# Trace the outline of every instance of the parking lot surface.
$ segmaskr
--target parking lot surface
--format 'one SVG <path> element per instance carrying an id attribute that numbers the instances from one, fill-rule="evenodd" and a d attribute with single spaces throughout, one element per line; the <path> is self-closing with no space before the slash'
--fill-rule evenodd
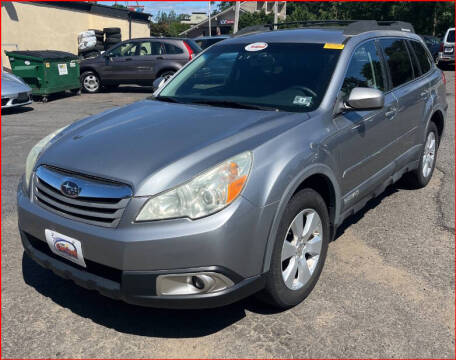
<path id="1" fill-rule="evenodd" d="M 347 220 L 330 246 L 325 268 L 313 292 L 303 303 L 288 311 L 275 312 L 251 298 L 227 307 L 209 310 L 175 311 L 136 307 L 106 298 L 95 292 L 86 290 L 43 269 L 24 255 L 18 234 L 15 193 L 19 179 L 24 171 L 27 153 L 37 141 L 55 129 L 92 114 L 141 99 L 152 94 L 149 88 L 120 87 L 116 92 L 54 98 L 46 104 L 33 103 L 30 107 L 2 114 L 2 354 L 3 358 L 104 357 L 112 358 L 171 357 L 419 357 L 455 358 L 454 277 L 454 134 L 454 72 L 446 71 L 449 106 L 445 134 L 439 150 L 436 170 L 430 184 L 422 190 L 409 190 L 401 182 L 388 188 L 379 198 L 371 201 L 361 213 Z"/>

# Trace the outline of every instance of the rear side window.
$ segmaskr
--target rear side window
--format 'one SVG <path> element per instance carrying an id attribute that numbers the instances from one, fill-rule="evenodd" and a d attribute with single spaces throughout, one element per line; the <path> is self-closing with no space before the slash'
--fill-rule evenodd
<path id="1" fill-rule="evenodd" d="M 449 31 L 449 32 L 447 36 L 446 42 L 454 43 L 455 39 L 455 32 L 456 31 L 453 30 Z"/>
<path id="2" fill-rule="evenodd" d="M 401 39 L 381 39 L 380 44 L 384 51 L 385 57 L 390 73 L 393 87 L 399 86 L 409 81 L 413 80 L 413 72 L 411 60 L 408 51 L 406 47 L 406 43 Z"/>
<path id="3" fill-rule="evenodd" d="M 343 85 L 342 90 L 346 96 L 347 96 L 354 87 L 363 87 L 374 88 L 383 91 L 385 90 L 381 64 L 377 51 L 377 49 L 373 41 L 366 42 L 368 43 L 363 44 L 356 49 L 351 59 Z"/>
<path id="4" fill-rule="evenodd" d="M 164 43 L 165 50 L 166 54 L 182 54 L 184 50 L 172 44 L 166 43 Z"/>
<path id="5" fill-rule="evenodd" d="M 431 65 L 429 57 L 426 51 L 422 45 L 421 43 L 414 41 L 410 41 L 410 42 L 415 53 L 421 68 L 422 74 L 428 73 L 427 72 L 431 70 Z"/>

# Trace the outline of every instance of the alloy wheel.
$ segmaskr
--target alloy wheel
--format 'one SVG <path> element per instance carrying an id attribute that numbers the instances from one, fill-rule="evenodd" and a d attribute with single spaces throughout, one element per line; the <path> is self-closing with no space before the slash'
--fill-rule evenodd
<path id="1" fill-rule="evenodd" d="M 98 78 L 94 75 L 87 75 L 84 79 L 83 84 L 85 89 L 90 92 L 94 92 L 98 90 L 100 85 L 99 82 Z"/>
<path id="2" fill-rule="evenodd" d="M 426 178 L 431 174 L 433 167 L 435 159 L 436 141 L 434 132 L 430 132 L 427 137 L 427 139 L 425 145 L 423 158 L 422 165 L 422 173 L 425 178 Z"/>
<path id="3" fill-rule="evenodd" d="M 290 225 L 283 243 L 281 255 L 282 277 L 285 284 L 290 290 L 298 290 L 304 286 L 310 279 L 318 264 L 322 248 L 323 230 L 321 219 L 317 212 L 312 209 L 305 209 L 296 216 Z"/>

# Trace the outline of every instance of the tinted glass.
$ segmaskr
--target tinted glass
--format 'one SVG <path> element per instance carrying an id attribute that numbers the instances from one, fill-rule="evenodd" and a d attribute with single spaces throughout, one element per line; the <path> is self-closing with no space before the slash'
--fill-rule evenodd
<path id="1" fill-rule="evenodd" d="M 385 88 L 382 72 L 381 62 L 375 45 L 373 40 L 358 47 L 355 51 L 351 59 L 342 88 L 343 93 L 347 96 L 354 87 L 365 87 L 378 89 L 384 92 Z"/>
<path id="2" fill-rule="evenodd" d="M 411 44 L 419 63 L 423 74 L 428 72 L 431 68 L 431 65 L 429 57 L 426 51 L 423 46 L 419 43 L 415 41 L 411 41 Z"/>
<path id="3" fill-rule="evenodd" d="M 404 41 L 400 39 L 381 39 L 380 43 L 383 49 L 390 72 L 393 87 L 396 87 L 409 81 L 413 79 L 413 75 L 412 64 Z"/>
<path id="4" fill-rule="evenodd" d="M 212 47 L 193 61 L 167 84 L 159 96 L 173 97 L 177 101 L 189 103 L 205 100 L 261 106 L 285 111 L 302 112 L 314 110 L 318 107 L 324 95 L 340 54 L 341 50 L 325 49 L 322 44 L 305 44 L 269 43 L 266 48 L 255 51 L 249 51 L 245 49 L 247 44 L 231 44 Z"/>
<path id="5" fill-rule="evenodd" d="M 166 54 L 182 54 L 183 52 L 184 51 L 180 48 L 172 44 L 168 43 L 164 43 L 164 47 L 165 47 Z"/>
<path id="6" fill-rule="evenodd" d="M 454 43 L 455 39 L 455 32 L 456 31 L 452 30 L 450 31 L 449 31 L 446 41 L 447 42 L 449 42 Z"/>

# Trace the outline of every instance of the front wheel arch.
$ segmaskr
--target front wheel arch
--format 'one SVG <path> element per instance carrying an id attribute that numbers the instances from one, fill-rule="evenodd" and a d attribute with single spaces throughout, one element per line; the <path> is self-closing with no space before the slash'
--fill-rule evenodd
<path id="1" fill-rule="evenodd" d="M 328 200 L 330 205 L 328 209 L 330 217 L 331 229 L 331 240 L 334 235 L 336 229 L 339 224 L 340 211 L 341 207 L 340 200 L 341 198 L 339 185 L 333 172 L 327 165 L 319 164 L 315 164 L 300 172 L 289 184 L 283 193 L 283 195 L 279 201 L 270 229 L 266 245 L 263 263 L 263 273 L 269 270 L 273 248 L 280 222 L 284 212 L 289 202 L 294 194 L 307 187 L 315 190 L 315 188 L 309 184 L 315 184 L 313 181 L 318 178 L 327 180 L 326 186 L 330 186 L 330 191 L 333 193 L 328 197 L 322 196 L 326 201 Z"/>

